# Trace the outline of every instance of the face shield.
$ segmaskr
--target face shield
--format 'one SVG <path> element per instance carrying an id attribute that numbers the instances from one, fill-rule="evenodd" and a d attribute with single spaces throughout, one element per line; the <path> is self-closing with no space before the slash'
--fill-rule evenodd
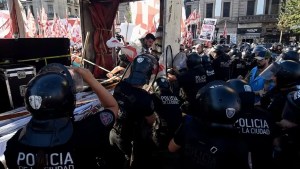
<path id="1" fill-rule="evenodd" d="M 279 64 L 281 62 L 273 62 L 272 64 L 267 67 L 264 71 L 259 74 L 259 77 L 260 75 L 263 79 L 267 80 L 271 80 L 272 78 L 273 77 L 280 71 L 281 67 Z"/>
<path id="2" fill-rule="evenodd" d="M 158 63 L 157 59 L 152 55 L 148 54 L 142 54 L 142 56 L 137 56 L 133 62 L 127 66 L 127 67 L 121 79 L 121 81 L 125 81 L 132 85 L 137 86 L 142 86 L 143 89 L 149 91 L 157 76 L 161 68 Z"/>

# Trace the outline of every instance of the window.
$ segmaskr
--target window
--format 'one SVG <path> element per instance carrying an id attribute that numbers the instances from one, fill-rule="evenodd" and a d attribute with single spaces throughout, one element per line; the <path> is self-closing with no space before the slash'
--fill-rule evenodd
<path id="1" fill-rule="evenodd" d="M 253 0 L 248 0 L 247 5 L 247 15 L 254 15 L 255 3 L 255 1 Z"/>
<path id="2" fill-rule="evenodd" d="M 48 4 L 48 14 L 53 14 L 54 12 L 53 5 L 52 4 Z"/>
<path id="3" fill-rule="evenodd" d="M 213 16 L 213 3 L 210 3 L 206 4 L 206 18 L 212 18 Z"/>
<path id="4" fill-rule="evenodd" d="M 279 5 L 280 1 L 278 0 L 272 0 L 271 7 L 271 14 L 279 14 Z"/>
<path id="5" fill-rule="evenodd" d="M 75 9 L 75 15 L 78 16 L 79 16 L 78 11 L 78 9 Z"/>
<path id="6" fill-rule="evenodd" d="M 265 4 L 266 2 L 265 7 L 265 15 L 268 15 L 269 14 L 270 0 L 266 0 Z"/>
<path id="7" fill-rule="evenodd" d="M 71 9 L 72 8 L 68 7 L 68 15 L 71 15 Z"/>
<path id="8" fill-rule="evenodd" d="M 230 9 L 231 3 L 229 2 L 224 2 L 223 5 L 223 17 L 230 17 Z"/>

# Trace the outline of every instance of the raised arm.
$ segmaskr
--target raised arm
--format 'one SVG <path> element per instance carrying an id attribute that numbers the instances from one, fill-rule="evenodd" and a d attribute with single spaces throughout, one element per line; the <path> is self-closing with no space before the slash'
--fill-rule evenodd
<path id="1" fill-rule="evenodd" d="M 74 68 L 75 71 L 81 75 L 83 79 L 92 89 L 95 92 L 104 108 L 107 109 L 109 109 L 114 112 L 114 113 L 117 118 L 117 113 L 119 108 L 117 103 L 115 99 L 110 92 L 106 89 L 97 81 L 89 70 L 84 68 L 78 67 L 79 68 Z"/>

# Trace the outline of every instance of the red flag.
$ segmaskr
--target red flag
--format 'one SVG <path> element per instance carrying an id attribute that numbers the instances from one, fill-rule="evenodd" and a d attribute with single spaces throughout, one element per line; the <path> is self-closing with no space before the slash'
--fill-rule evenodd
<path id="1" fill-rule="evenodd" d="M 198 19 L 199 21 L 200 16 L 200 12 L 197 12 L 196 8 L 189 16 L 187 20 L 186 21 L 186 25 L 195 24 L 197 24 Z"/>
<path id="2" fill-rule="evenodd" d="M 121 50 L 127 57 L 127 58 L 130 62 L 134 60 L 134 59 L 137 55 L 137 53 L 136 48 L 135 48 L 131 46 L 124 46 L 126 47 L 122 47 Z"/>
<path id="3" fill-rule="evenodd" d="M 227 38 L 227 30 L 226 19 L 225 22 L 224 26 L 223 37 L 226 38 Z"/>
<path id="4" fill-rule="evenodd" d="M 35 20 L 31 12 L 30 8 L 28 8 L 27 13 L 27 19 L 26 26 L 27 28 L 26 33 L 26 37 L 35 37 L 36 32 L 37 30 Z"/>

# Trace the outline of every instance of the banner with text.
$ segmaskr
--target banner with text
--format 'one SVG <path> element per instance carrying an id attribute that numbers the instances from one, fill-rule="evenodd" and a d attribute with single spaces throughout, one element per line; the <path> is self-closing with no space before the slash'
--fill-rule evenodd
<path id="1" fill-rule="evenodd" d="M 205 41 L 212 41 L 214 36 L 214 32 L 216 23 L 217 23 L 217 19 L 208 18 L 204 18 L 202 26 L 200 36 L 199 34 L 199 39 Z"/>

